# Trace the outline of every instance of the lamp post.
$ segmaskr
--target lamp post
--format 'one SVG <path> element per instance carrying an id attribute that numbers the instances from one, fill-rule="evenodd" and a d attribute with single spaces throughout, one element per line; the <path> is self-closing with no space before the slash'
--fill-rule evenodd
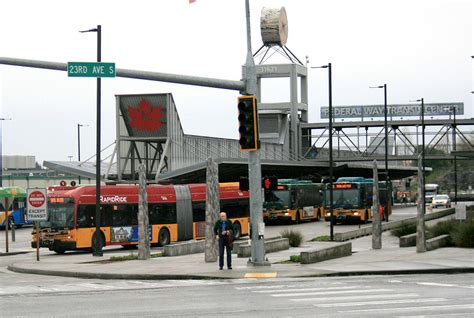
<path id="1" fill-rule="evenodd" d="M 453 151 L 456 152 L 456 107 L 454 104 L 453 106 L 447 107 L 445 110 L 449 111 L 453 113 L 452 135 L 453 147 Z M 455 153 L 453 162 L 454 166 L 454 201 L 456 205 L 457 203 L 457 157 Z"/>
<path id="2" fill-rule="evenodd" d="M 334 226 L 333 203 L 333 146 L 332 141 L 333 127 L 332 104 L 332 72 L 331 63 L 327 63 L 329 64 L 317 67 L 310 67 L 313 68 L 328 68 L 328 89 L 329 103 L 328 107 L 329 127 L 329 187 L 330 185 L 329 192 L 329 198 L 330 204 L 329 202 L 330 224 L 330 240 L 333 241 L 334 239 Z"/>
<path id="3" fill-rule="evenodd" d="M 101 146 L 101 79 L 99 76 L 97 79 L 97 104 L 96 143 L 96 206 L 95 221 L 96 229 L 93 235 L 93 256 L 103 256 L 102 248 L 103 243 L 102 234 L 100 228 L 100 198 L 101 168 L 101 158 L 100 154 Z M 92 29 L 78 32 L 84 33 L 89 32 L 97 32 L 97 62 L 101 62 L 101 25 L 98 25 L 97 28 Z"/>
<path id="4" fill-rule="evenodd" d="M 77 127 L 78 145 L 78 161 L 80 165 L 81 157 L 81 151 L 80 134 L 80 128 L 83 127 L 87 127 L 90 125 L 79 124 L 78 122 Z M 81 183 L 81 176 L 80 175 L 78 176 L 79 186 Z"/>
<path id="5" fill-rule="evenodd" d="M 0 187 L 3 187 L 3 137 L 2 130 L 1 121 L 8 121 L 12 119 L 10 118 L 0 118 Z"/>
<path id="6" fill-rule="evenodd" d="M 389 213 L 388 209 L 389 205 L 389 182 L 388 159 L 388 125 L 387 118 L 388 114 L 387 95 L 387 84 L 382 84 L 384 85 L 369 87 L 372 88 L 383 88 L 384 90 L 384 121 L 385 143 L 385 188 L 386 186 L 385 197 L 384 218 L 387 223 L 389 220 Z"/>
<path id="7" fill-rule="evenodd" d="M 424 98 L 423 98 L 416 100 L 412 102 L 421 102 L 421 107 L 420 111 L 421 115 L 422 135 L 422 148 L 421 153 L 422 167 L 422 171 L 423 179 L 422 177 L 423 182 L 421 186 L 422 186 L 422 202 L 423 202 L 422 206 L 423 212 L 423 216 L 426 212 L 425 191 L 425 133 L 424 112 Z"/>

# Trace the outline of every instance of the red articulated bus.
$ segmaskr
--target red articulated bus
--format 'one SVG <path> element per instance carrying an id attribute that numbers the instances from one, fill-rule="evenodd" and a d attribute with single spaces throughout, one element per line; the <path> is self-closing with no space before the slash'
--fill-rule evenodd
<path id="1" fill-rule="evenodd" d="M 148 185 L 147 190 L 150 231 L 150 242 L 155 246 L 162 246 L 173 242 L 194 239 L 203 239 L 205 234 L 206 184 L 189 184 L 187 185 Z M 92 237 L 95 230 L 95 203 L 96 197 L 95 186 L 81 186 L 79 187 L 49 187 L 48 192 L 48 220 L 40 223 L 41 228 L 40 247 L 45 247 L 60 254 L 67 250 L 92 249 Z M 138 185 L 106 185 L 101 187 L 100 227 L 102 232 L 103 246 L 113 245 L 132 246 L 138 243 L 138 213 L 139 191 Z M 247 191 L 240 191 L 238 183 L 220 183 L 220 210 L 227 212 L 229 218 L 233 223 L 236 230 L 236 238 L 249 234 L 249 196 Z M 33 234 L 31 247 L 36 247 L 36 233 Z"/>

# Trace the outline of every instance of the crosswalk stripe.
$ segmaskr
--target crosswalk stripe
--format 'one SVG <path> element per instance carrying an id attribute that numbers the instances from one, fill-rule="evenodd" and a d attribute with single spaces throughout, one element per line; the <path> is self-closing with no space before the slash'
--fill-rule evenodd
<path id="1" fill-rule="evenodd" d="M 449 309 L 447 310 L 462 309 L 474 309 L 474 304 L 464 304 L 460 305 L 454 305 L 432 306 L 409 307 L 387 308 L 365 309 L 356 310 L 340 311 L 340 313 L 356 313 L 371 312 L 396 311 L 417 311 L 421 310 L 425 311 L 433 311 L 442 310 Z"/>
<path id="2" fill-rule="evenodd" d="M 427 286 L 445 287 L 454 287 L 463 288 L 474 289 L 474 286 L 465 286 L 453 284 L 444 284 L 440 283 L 424 282 L 418 282 L 415 284 Z"/>
<path id="3" fill-rule="evenodd" d="M 418 297 L 419 295 L 415 293 L 404 293 L 402 294 L 393 294 L 371 295 L 362 295 L 350 296 L 328 297 L 307 298 L 291 299 L 291 301 L 296 302 L 314 302 L 337 301 L 341 301 L 364 300 L 387 299 L 413 297 Z"/>
<path id="4" fill-rule="evenodd" d="M 395 304 L 410 303 L 417 303 L 438 302 L 442 302 L 447 300 L 444 298 L 429 298 L 425 299 L 411 299 L 389 300 L 374 301 L 356 302 L 345 302 L 341 303 L 319 304 L 314 304 L 315 307 L 327 308 L 334 307 L 350 307 L 354 306 L 377 305 Z"/>
<path id="5" fill-rule="evenodd" d="M 351 290 L 329 291 L 313 292 L 303 293 L 291 293 L 273 294 L 270 296 L 277 297 L 293 297 L 304 296 L 327 295 L 348 294 L 370 293 L 389 292 L 393 290 L 391 289 L 360 289 L 358 290 Z"/>
<path id="6" fill-rule="evenodd" d="M 290 289 L 286 289 L 266 290 L 261 290 L 253 291 L 251 292 L 258 293 L 269 293 L 290 292 L 294 292 L 313 291 L 334 290 L 356 289 L 360 287 L 361 286 L 339 286 L 337 287 L 333 287 L 319 288 L 321 287 L 313 288 L 308 288 Z"/>
<path id="7" fill-rule="evenodd" d="M 472 316 L 472 312 L 462 312 L 458 313 L 452 313 L 434 314 L 427 314 L 419 315 L 401 316 L 397 316 L 397 318 L 420 318 L 435 317 L 439 317 L 444 318 L 449 316 L 451 317 L 458 316 L 467 317 Z"/>

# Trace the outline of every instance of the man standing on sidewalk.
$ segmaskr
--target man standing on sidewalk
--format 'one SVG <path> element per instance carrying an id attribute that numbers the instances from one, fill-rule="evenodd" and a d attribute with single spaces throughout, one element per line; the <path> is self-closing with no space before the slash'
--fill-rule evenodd
<path id="1" fill-rule="evenodd" d="M 221 212 L 219 215 L 220 219 L 216 223 L 214 227 L 214 233 L 219 241 L 219 269 L 222 270 L 224 265 L 224 248 L 226 249 L 227 259 L 227 268 L 232 270 L 232 258 L 231 253 L 232 249 L 232 245 L 234 230 L 232 222 L 228 220 L 225 212 Z"/>

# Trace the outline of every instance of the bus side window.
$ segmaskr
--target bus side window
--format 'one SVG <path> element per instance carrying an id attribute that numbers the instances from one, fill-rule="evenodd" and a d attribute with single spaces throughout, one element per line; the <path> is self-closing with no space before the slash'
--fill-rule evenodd
<path id="1" fill-rule="evenodd" d="M 174 203 L 159 203 L 155 204 L 149 204 L 149 212 L 150 220 L 149 220 L 151 224 L 172 224 L 177 222 L 176 207 Z"/>
<path id="2" fill-rule="evenodd" d="M 200 201 L 202 202 L 194 202 L 192 203 L 193 217 L 193 221 L 196 222 L 203 222 L 205 221 L 206 203 L 205 201 Z"/>
<path id="3" fill-rule="evenodd" d="M 95 206 L 93 205 L 79 205 L 78 210 L 77 222 L 77 226 L 80 228 L 84 228 L 91 227 L 95 226 L 94 217 L 95 219 Z"/>

